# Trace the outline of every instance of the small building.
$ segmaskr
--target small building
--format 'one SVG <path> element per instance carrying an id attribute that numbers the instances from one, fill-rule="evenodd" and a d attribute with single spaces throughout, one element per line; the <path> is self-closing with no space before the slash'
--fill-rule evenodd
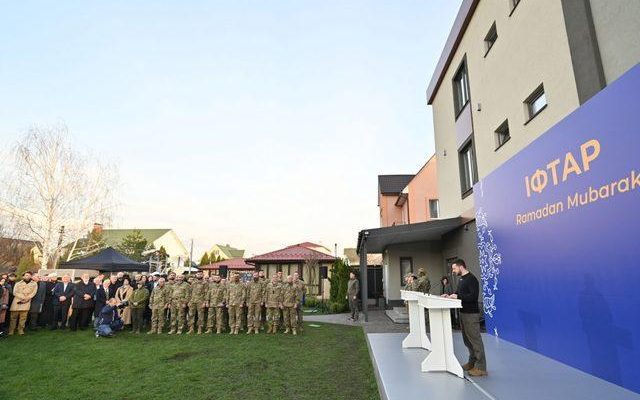
<path id="1" fill-rule="evenodd" d="M 206 276 L 219 275 L 224 278 L 227 278 L 230 273 L 234 272 L 240 274 L 242 280 L 246 281 L 256 269 L 255 265 L 247 264 L 244 258 L 231 258 L 206 265 L 202 265 L 198 268 L 203 271 Z"/>
<path id="2" fill-rule="evenodd" d="M 315 249 L 323 246 L 313 243 L 305 242 L 246 259 L 247 263 L 255 265 L 256 269 L 263 270 L 268 278 L 281 271 L 284 276 L 291 275 L 296 271 L 307 286 L 307 296 L 313 296 L 328 295 L 328 279 L 330 267 L 338 258 L 324 252 Z"/>
<path id="3" fill-rule="evenodd" d="M 208 253 L 211 259 L 215 260 L 219 259 L 222 260 L 226 260 L 242 258 L 244 257 L 245 250 L 235 248 L 226 243 L 226 245 L 214 244 Z"/>

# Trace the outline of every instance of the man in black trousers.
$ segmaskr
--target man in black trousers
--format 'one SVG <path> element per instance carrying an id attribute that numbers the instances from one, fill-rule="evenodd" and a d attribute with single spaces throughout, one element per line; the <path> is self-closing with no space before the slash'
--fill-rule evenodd
<path id="1" fill-rule="evenodd" d="M 464 342 L 469 351 L 469 358 L 467 363 L 461 367 L 470 375 L 475 377 L 487 375 L 486 361 L 484 347 L 480 333 L 480 312 L 478 304 L 479 290 L 479 283 L 476 277 L 468 270 L 465 262 L 461 259 L 457 259 L 452 265 L 452 271 L 460 277 L 456 293 L 449 295 L 444 295 L 443 297 L 461 300 L 462 307 L 459 318 Z"/>
<path id="2" fill-rule="evenodd" d="M 82 275 L 82 280 L 74 285 L 74 292 L 72 308 L 72 314 L 70 320 L 70 329 L 74 332 L 78 327 L 83 330 L 88 327 L 90 319 L 94 306 L 94 297 L 96 289 L 95 285 L 89 280 L 89 274 L 86 273 Z"/>
<path id="3" fill-rule="evenodd" d="M 62 276 L 62 281 L 57 283 L 53 289 L 53 296 L 52 300 L 53 306 L 53 314 L 51 322 L 51 329 L 54 330 L 59 327 L 65 330 L 67 321 L 68 313 L 74 294 L 74 285 L 70 281 L 70 276 L 66 274 Z"/>

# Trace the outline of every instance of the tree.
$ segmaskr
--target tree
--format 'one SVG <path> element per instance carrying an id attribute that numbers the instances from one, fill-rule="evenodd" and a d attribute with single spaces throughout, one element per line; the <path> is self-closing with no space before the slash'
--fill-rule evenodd
<path id="1" fill-rule="evenodd" d="M 130 233 L 126 236 L 125 236 L 117 247 L 117 249 L 128 257 L 134 260 L 139 262 L 143 261 L 145 257 L 141 254 L 147 249 L 147 240 L 143 236 L 140 230 L 135 229 Z"/>
<path id="2" fill-rule="evenodd" d="M 117 182 L 116 167 L 103 163 L 95 157 L 91 157 L 72 147 L 69 132 L 64 124 L 46 127 L 32 126 L 9 152 L 9 156 L 0 168 L 0 179 L 3 183 L 0 189 L 0 222 L 4 226 L 9 225 L 12 232 L 18 237 L 35 242 L 41 253 L 41 268 L 56 264 L 67 241 L 79 239 L 89 230 L 95 221 L 109 222 L 115 207 L 114 188 Z"/>
<path id="3" fill-rule="evenodd" d="M 210 263 L 209 255 L 206 251 L 201 258 L 200 260 L 200 264 L 198 265 L 202 266 L 205 265 L 209 265 Z"/>
<path id="4" fill-rule="evenodd" d="M 303 274 L 306 279 L 306 284 L 311 288 L 313 288 L 317 291 L 316 294 L 319 294 L 319 285 L 317 281 L 319 273 L 318 268 L 320 264 L 319 260 L 318 253 L 314 251 L 311 251 L 308 256 L 305 257 L 304 269 Z"/>
<path id="5" fill-rule="evenodd" d="M 20 278 L 24 273 L 28 271 L 32 271 L 36 266 L 36 263 L 34 262 L 32 254 L 25 254 L 25 255 L 21 257 L 16 271 L 16 275 Z"/>
<path id="6" fill-rule="evenodd" d="M 350 268 L 347 262 L 342 259 L 338 259 L 333 264 L 331 268 L 331 276 L 329 280 L 331 284 L 330 291 L 330 302 L 332 311 L 336 312 L 340 312 L 346 309 L 348 304 L 346 299 L 347 293 L 347 286 L 349 278 Z"/>

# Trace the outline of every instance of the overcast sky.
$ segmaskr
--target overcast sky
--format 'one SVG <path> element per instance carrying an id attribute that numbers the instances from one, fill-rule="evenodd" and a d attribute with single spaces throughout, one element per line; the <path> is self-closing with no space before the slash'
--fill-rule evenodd
<path id="1" fill-rule="evenodd" d="M 378 174 L 415 173 L 434 151 L 431 109 L 426 105 L 425 92 L 460 3 L 453 0 L 392 1 L 113 1 L 88 2 L 62 1 L 52 2 L 21 1 L 4 3 L 0 18 L 0 146 L 12 145 L 28 125 L 65 122 L 79 146 L 118 164 L 121 177 L 120 208 L 113 227 L 174 228 L 187 246 L 193 237 L 197 258 L 214 243 L 230 244 L 256 254 L 303 241 L 312 241 L 341 248 L 355 246 L 358 230 L 379 226 L 376 192 Z"/>

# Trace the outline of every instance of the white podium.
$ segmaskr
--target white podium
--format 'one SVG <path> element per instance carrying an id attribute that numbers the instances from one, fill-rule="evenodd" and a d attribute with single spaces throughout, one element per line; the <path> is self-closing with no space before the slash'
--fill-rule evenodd
<path id="1" fill-rule="evenodd" d="M 454 353 L 450 312 L 451 308 L 462 308 L 460 299 L 448 299 L 438 296 L 434 296 L 418 292 L 406 291 L 401 291 L 401 297 L 409 303 L 410 333 L 403 343 L 403 347 L 421 347 L 432 351 L 421 364 L 422 372 L 437 371 L 446 371 L 463 378 L 463 370 Z M 424 312 L 428 308 L 430 326 L 431 342 L 422 338 L 422 334 L 426 339 Z M 425 347 L 423 343 L 428 343 L 430 347 Z M 412 313 L 412 306 L 417 309 Z"/>
<path id="2" fill-rule="evenodd" d="M 431 343 L 426 334 L 425 313 L 425 309 L 418 304 L 419 297 L 424 295 L 420 292 L 401 290 L 401 298 L 407 302 L 409 315 L 410 331 L 409 335 L 403 340 L 402 345 L 403 348 L 423 348 L 427 350 L 431 350 Z"/>

